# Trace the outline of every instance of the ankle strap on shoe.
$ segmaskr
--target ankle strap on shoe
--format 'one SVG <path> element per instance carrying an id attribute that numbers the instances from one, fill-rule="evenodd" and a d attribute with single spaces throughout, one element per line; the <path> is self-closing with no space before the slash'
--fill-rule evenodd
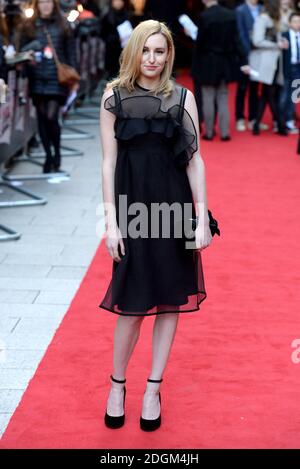
<path id="1" fill-rule="evenodd" d="M 126 381 L 126 379 L 122 380 L 118 380 L 113 377 L 113 375 L 110 375 L 110 376 L 112 380 L 113 381 L 119 383 L 125 383 Z"/>
<path id="2" fill-rule="evenodd" d="M 148 378 L 147 381 L 155 383 L 159 383 L 163 381 L 163 378 L 159 380 L 155 380 Z"/>

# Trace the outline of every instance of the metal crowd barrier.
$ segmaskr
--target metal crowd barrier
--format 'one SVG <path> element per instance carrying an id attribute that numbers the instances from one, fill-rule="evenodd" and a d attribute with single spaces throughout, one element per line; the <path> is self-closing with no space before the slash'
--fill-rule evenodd
<path id="1" fill-rule="evenodd" d="M 1 167 L 15 154 L 21 150 L 36 132 L 36 124 L 35 111 L 27 93 L 28 85 L 27 80 L 22 78 L 15 69 L 9 70 L 7 79 L 8 87 L 7 98 L 5 103 L 0 104 L 0 163 Z M 5 180 L 5 173 L 0 172 L 0 186 L 27 197 L 16 200 L 8 200 L 0 201 L 0 208 L 9 207 L 33 205 L 39 205 L 47 203 L 46 199 L 29 191 L 13 185 L 12 183 Z M 7 234 L 0 236 L 0 240 L 18 239 L 21 234 L 6 226 L 1 224 L 0 229 Z"/>
<path id="2" fill-rule="evenodd" d="M 8 90 L 6 103 L 0 105 L 0 186 L 28 197 L 17 200 L 0 200 L 0 208 L 44 204 L 48 203 L 46 199 L 29 191 L 14 185 L 14 181 L 27 180 L 46 179 L 57 176 L 57 173 L 37 174 L 15 174 L 10 172 L 18 162 L 28 162 L 42 167 L 43 163 L 37 160 L 45 157 L 44 152 L 38 148 L 29 148 L 29 142 L 37 132 L 37 125 L 35 109 L 28 95 L 28 81 L 15 67 L 10 67 L 7 78 Z M 78 24 L 75 31 L 76 39 L 77 57 L 81 79 L 77 100 L 70 109 L 66 118 L 62 118 L 62 140 L 88 139 L 94 137 L 92 133 L 79 129 L 73 126 L 88 124 L 97 124 L 99 119 L 99 109 L 100 99 L 93 103 L 93 95 L 96 91 L 100 95 L 102 87 L 101 76 L 104 70 L 104 45 L 98 34 L 99 19 L 88 18 Z M 5 235 L 0 235 L 0 241 L 20 238 L 21 234 L 0 223 L 0 231 L 4 231 Z M 83 152 L 62 144 L 62 157 L 82 156 Z M 82 103 L 80 107 L 76 105 L 78 101 Z M 60 172 L 60 175 L 68 174 Z"/>

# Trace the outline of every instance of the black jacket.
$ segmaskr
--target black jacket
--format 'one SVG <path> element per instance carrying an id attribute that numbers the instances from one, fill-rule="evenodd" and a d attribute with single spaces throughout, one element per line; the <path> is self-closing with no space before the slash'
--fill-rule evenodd
<path id="1" fill-rule="evenodd" d="M 187 13 L 186 8 L 186 0 L 146 0 L 145 4 L 144 13 L 145 19 L 154 19 L 166 23 L 173 33 L 177 33 L 181 27 L 178 21 L 178 16 L 184 13 Z"/>
<path id="2" fill-rule="evenodd" d="M 215 5 L 208 8 L 200 15 L 198 23 L 198 34 L 194 51 L 191 74 L 198 80 L 200 84 L 210 86 L 218 86 L 223 79 L 227 83 L 237 80 L 240 66 L 247 64 L 247 60 L 245 56 L 245 52 L 241 44 L 238 32 L 235 12 L 219 5 Z"/>
<path id="3" fill-rule="evenodd" d="M 289 31 L 282 33 L 282 37 L 286 38 L 289 42 L 289 47 L 288 49 L 284 49 L 282 50 L 283 60 L 283 70 L 284 78 L 287 79 L 291 79 L 291 53 L 291 42 L 290 35 Z"/>
<path id="4" fill-rule="evenodd" d="M 108 73 L 108 78 L 113 78 L 118 74 L 119 70 L 119 58 L 122 51 L 120 39 L 117 28 L 120 24 L 129 19 L 129 14 L 125 8 L 119 11 L 110 8 L 108 12 L 105 14 L 101 20 L 101 31 L 100 36 L 105 42 L 106 47 L 105 50 L 105 68 Z"/>
<path id="5" fill-rule="evenodd" d="M 48 43 L 43 28 L 46 27 L 51 37 L 59 59 L 61 62 L 66 63 L 76 68 L 76 52 L 75 41 L 72 32 L 65 34 L 63 28 L 54 16 L 48 19 L 37 18 L 35 23 L 36 27 L 36 32 L 34 38 L 27 36 L 24 32 L 20 31 L 20 50 L 34 40 L 37 45 L 34 50 L 42 52 Z M 60 85 L 57 76 L 57 69 L 53 58 L 49 60 L 43 56 L 40 62 L 37 62 L 33 65 L 30 64 L 26 66 L 29 80 L 29 86 L 30 94 L 67 95 L 67 88 Z"/>

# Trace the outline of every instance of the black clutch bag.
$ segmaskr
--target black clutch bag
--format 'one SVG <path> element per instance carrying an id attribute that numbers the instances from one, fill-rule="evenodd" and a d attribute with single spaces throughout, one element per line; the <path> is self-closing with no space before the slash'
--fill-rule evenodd
<path id="1" fill-rule="evenodd" d="M 214 236 L 215 234 L 219 234 L 217 235 L 220 236 L 220 229 L 219 229 L 217 220 L 213 218 L 213 216 L 210 210 L 208 210 L 209 220 L 209 225 L 212 236 Z M 192 230 L 195 231 L 197 226 L 198 220 L 197 216 L 196 218 L 191 218 L 192 224 Z"/>

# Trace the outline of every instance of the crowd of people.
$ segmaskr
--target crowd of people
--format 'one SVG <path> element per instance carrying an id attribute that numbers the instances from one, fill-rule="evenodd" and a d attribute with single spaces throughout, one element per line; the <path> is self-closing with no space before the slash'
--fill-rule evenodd
<path id="1" fill-rule="evenodd" d="M 240 131 L 251 130 L 254 135 L 259 135 L 260 131 L 268 128 L 262 120 L 267 104 L 269 105 L 273 119 L 275 133 L 285 136 L 298 131 L 295 121 L 296 114 L 293 84 L 295 79 L 300 78 L 300 13 L 290 0 L 265 0 L 262 4 L 255 0 L 247 0 L 231 12 L 213 0 L 202 0 L 207 9 L 200 15 L 198 23 L 198 32 L 192 69 L 198 102 L 199 118 L 205 125 L 204 139 L 213 140 L 215 133 L 214 127 L 217 111 L 219 119 L 221 139 L 225 141 L 230 139 L 229 130 L 228 83 L 237 81 L 235 107 L 236 129 Z M 245 118 L 246 96 L 248 91 L 248 119 Z"/>
<path id="2" fill-rule="evenodd" d="M 269 127 L 263 122 L 264 110 L 269 106 L 273 119 L 273 131 L 282 136 L 298 132 L 296 106 L 298 93 L 295 87 L 300 76 L 300 2 L 296 0 L 247 0 L 243 1 L 225 0 L 163 0 L 130 1 L 126 0 L 81 0 L 80 4 L 75 0 L 31 0 L 32 14 L 28 14 L 29 3 L 21 0 L 0 0 L 0 83 L 4 84 L 7 77 L 8 66 L 5 59 L 13 53 L 28 51 L 33 55 L 22 65 L 23 72 L 29 79 L 30 95 L 37 112 L 39 134 L 46 154 L 43 172 L 60 171 L 60 135 L 59 112 L 71 90 L 58 81 L 57 68 L 47 33 L 49 33 L 60 61 L 78 70 L 75 53 L 74 36 L 76 21 L 89 16 L 99 20 L 99 36 L 105 45 L 103 78 L 108 80 L 118 74 L 119 60 L 122 49 L 119 26 L 128 21 L 133 27 L 141 20 L 152 18 L 165 22 L 173 33 L 176 50 L 174 77 L 179 67 L 188 68 L 193 79 L 195 96 L 197 103 L 202 139 L 213 140 L 217 133 L 216 126 L 218 122 L 221 141 L 230 141 L 230 115 L 228 101 L 228 84 L 236 81 L 235 113 L 236 131 L 243 132 L 249 129 L 256 136 Z M 187 14 L 197 27 L 197 36 L 193 39 L 177 19 L 183 14 Z M 67 20 L 71 10 L 76 10 L 78 15 L 73 23 Z"/>

